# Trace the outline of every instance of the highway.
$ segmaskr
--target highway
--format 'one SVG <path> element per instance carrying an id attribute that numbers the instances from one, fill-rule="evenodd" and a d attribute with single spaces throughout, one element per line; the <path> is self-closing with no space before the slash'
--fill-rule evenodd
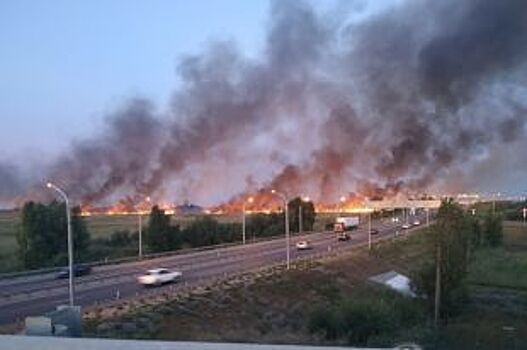
<path id="1" fill-rule="evenodd" d="M 116 298 L 117 292 L 121 299 L 164 292 L 207 283 L 212 279 L 250 271 L 279 263 L 285 262 L 286 248 L 284 236 L 267 241 L 172 255 L 153 259 L 119 264 L 94 267 L 91 274 L 75 278 L 75 300 L 77 305 L 87 306 L 97 303 L 103 303 Z M 68 279 L 57 279 L 55 274 L 44 274 L 0 280 L 0 324 L 13 323 L 31 315 L 39 315 L 52 310 L 59 305 L 68 303 Z M 347 241 L 337 241 L 335 235 L 331 232 L 312 233 L 303 235 L 291 234 L 291 261 L 299 259 L 347 251 L 362 244 L 368 244 L 367 225 L 361 224 L 358 229 L 351 232 L 351 239 Z M 136 283 L 136 277 L 149 269 L 157 267 L 176 269 L 183 272 L 183 279 L 176 283 L 154 288 L 146 288 Z M 372 237 L 373 241 L 394 237 L 397 231 L 401 234 L 406 233 L 389 220 L 383 222 L 373 221 L 371 226 L 380 232 Z M 296 241 L 308 239 L 313 249 L 298 251 L 295 246 Z"/>

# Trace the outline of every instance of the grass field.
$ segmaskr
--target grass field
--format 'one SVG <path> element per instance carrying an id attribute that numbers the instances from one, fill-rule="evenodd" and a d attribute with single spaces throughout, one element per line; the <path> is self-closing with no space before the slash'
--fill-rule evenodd
<path id="1" fill-rule="evenodd" d="M 191 340 L 287 343 L 338 345 L 344 340 L 329 341 L 309 332 L 309 319 L 315 305 L 325 305 L 329 309 L 344 297 L 367 304 L 372 302 L 372 298 L 379 300 L 393 297 L 383 293 L 366 281 L 369 276 L 393 269 L 403 273 L 411 270 L 433 255 L 426 240 L 427 229 L 422 229 L 420 233 L 378 244 L 370 255 L 364 247 L 350 254 L 323 263 L 319 263 L 306 270 L 297 270 L 258 281 L 253 285 L 242 286 L 226 291 L 211 291 L 198 297 L 191 297 L 163 306 L 154 331 L 144 333 L 125 334 L 118 331 L 110 336 L 123 337 L 138 337 L 173 340 Z M 468 277 L 470 297 L 468 303 L 459 315 L 452 318 L 436 334 L 431 326 L 431 318 L 411 327 L 376 335 L 367 342 L 369 346 L 391 345 L 402 342 L 417 342 L 431 349 L 480 349 L 484 350 L 505 349 L 527 349 L 527 293 L 526 289 L 527 229 L 516 223 L 504 222 L 504 246 L 499 248 L 485 248 L 474 254 Z M 114 322 L 131 321 L 137 317 L 134 313 Z"/>
<path id="2" fill-rule="evenodd" d="M 8 253 L 14 249 L 16 249 L 16 236 L 17 228 L 19 221 L 18 212 L 4 211 L 0 213 L 0 254 Z"/>
<path id="3" fill-rule="evenodd" d="M 519 223 L 505 222 L 504 227 L 504 243 L 502 247 L 483 249 L 477 252 L 470 269 L 469 280 L 469 284 L 501 288 L 522 290 L 527 291 L 527 227 Z"/>
<path id="4" fill-rule="evenodd" d="M 17 259 L 16 255 L 17 251 L 17 242 L 16 235 L 19 222 L 19 217 L 17 212 L 9 211 L 0 211 L 0 272 L 5 272 L 17 269 Z"/>
<path id="5" fill-rule="evenodd" d="M 439 349 L 527 349 L 527 228 L 520 223 L 514 222 L 504 222 L 504 247 L 492 248 L 485 248 L 477 252 L 471 264 L 468 277 L 470 296 L 470 302 L 460 316 L 452 319 L 439 335 L 437 344 Z"/>

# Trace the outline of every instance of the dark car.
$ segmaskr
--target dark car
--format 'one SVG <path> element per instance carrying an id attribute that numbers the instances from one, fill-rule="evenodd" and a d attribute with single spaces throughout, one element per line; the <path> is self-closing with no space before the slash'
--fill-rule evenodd
<path id="1" fill-rule="evenodd" d="M 87 265 L 74 265 L 73 268 L 73 273 L 75 277 L 91 274 L 91 266 Z M 69 267 L 65 267 L 58 272 L 57 278 L 69 278 Z"/>
<path id="2" fill-rule="evenodd" d="M 371 236 L 372 235 L 375 235 L 379 233 L 379 230 L 378 230 L 374 228 L 373 227 L 370 231 Z"/>

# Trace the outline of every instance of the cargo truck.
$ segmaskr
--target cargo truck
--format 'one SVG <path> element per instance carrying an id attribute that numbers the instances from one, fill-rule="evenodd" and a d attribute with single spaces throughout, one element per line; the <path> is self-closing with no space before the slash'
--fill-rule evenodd
<path id="1" fill-rule="evenodd" d="M 347 231 L 353 230 L 358 227 L 359 223 L 359 217 L 337 217 L 333 229 L 334 233 L 336 234 L 337 240 L 341 241 L 345 241 L 351 239 Z"/>
<path id="2" fill-rule="evenodd" d="M 345 231 L 349 231 L 354 229 L 358 227 L 359 225 L 359 217 L 357 216 L 352 216 L 350 217 L 337 217 L 336 219 L 336 223 L 343 224 L 344 228 Z"/>

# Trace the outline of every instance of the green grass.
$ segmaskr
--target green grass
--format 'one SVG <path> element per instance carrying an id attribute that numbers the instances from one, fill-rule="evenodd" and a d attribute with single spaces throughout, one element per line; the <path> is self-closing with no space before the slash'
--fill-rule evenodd
<path id="1" fill-rule="evenodd" d="M 477 252 L 474 262 L 471 266 L 468 281 L 472 284 L 500 287 L 504 288 L 521 289 L 527 290 L 527 254 L 518 252 L 509 252 L 503 248 L 496 248 L 494 249 L 485 249 Z"/>
<path id="2" fill-rule="evenodd" d="M 17 227 L 19 223 L 19 218 L 17 212 L 5 211 L 0 211 L 0 255 L 8 254 L 12 251 L 17 248 L 17 244 L 16 237 Z"/>
<path id="3" fill-rule="evenodd" d="M 127 230 L 132 231 L 138 231 L 138 216 L 126 215 L 114 215 L 110 216 L 94 215 L 84 218 L 92 239 L 100 238 L 104 238 L 109 236 L 113 233 L 117 231 Z M 143 216 L 143 228 L 147 225 L 148 216 Z"/>
<path id="4" fill-rule="evenodd" d="M 470 272 L 468 278 L 469 283 L 477 285 L 492 286 L 501 288 L 518 289 L 527 290 L 527 228 L 519 224 L 506 222 L 504 225 L 504 243 L 503 247 L 493 248 L 486 248 L 476 252 L 472 263 L 470 267 Z"/>
<path id="5" fill-rule="evenodd" d="M 12 271 L 17 269 L 17 250 L 18 246 L 16 237 L 17 233 L 17 228 L 19 224 L 18 212 L 8 211 L 0 211 L 0 273 L 5 272 Z"/>
<path id="6" fill-rule="evenodd" d="M 389 263 L 397 265 L 399 268 L 408 272 L 416 268 L 425 261 L 434 256 L 431 250 L 430 242 L 427 236 L 429 228 L 423 227 L 418 229 L 410 235 L 403 234 L 393 241 L 385 240 L 374 245 L 373 252 L 374 255 Z"/>
<path id="7" fill-rule="evenodd" d="M 518 223 L 504 222 L 504 246 L 496 248 L 484 248 L 475 253 L 469 270 L 468 279 L 470 294 L 470 302 L 461 315 L 449 321 L 448 325 L 442 329 L 436 338 L 433 348 L 440 349 L 527 349 L 527 228 Z"/>

